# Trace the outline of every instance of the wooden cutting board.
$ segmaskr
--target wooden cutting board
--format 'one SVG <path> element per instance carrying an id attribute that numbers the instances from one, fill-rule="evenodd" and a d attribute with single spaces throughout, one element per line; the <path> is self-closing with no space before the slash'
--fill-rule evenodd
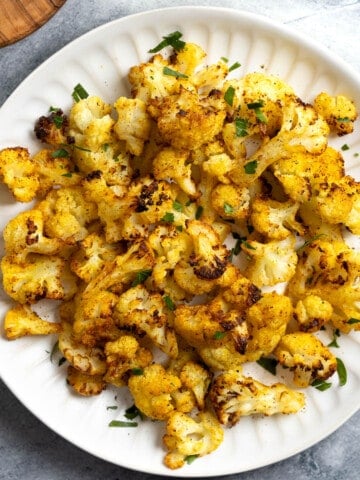
<path id="1" fill-rule="evenodd" d="M 0 47 L 6 46 L 17 41 L 33 32 L 41 26 L 52 17 L 65 2 L 67 0 L 0 0 Z"/>

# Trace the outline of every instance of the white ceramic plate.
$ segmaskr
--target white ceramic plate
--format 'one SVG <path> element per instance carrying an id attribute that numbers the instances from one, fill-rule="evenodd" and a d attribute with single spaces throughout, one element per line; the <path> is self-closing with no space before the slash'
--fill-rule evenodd
<path id="1" fill-rule="evenodd" d="M 197 7 L 182 7 L 144 13 L 120 19 L 96 29 L 71 43 L 48 60 L 30 75 L 11 96 L 0 110 L 0 148 L 17 145 L 28 146 L 34 153 L 38 147 L 32 132 L 35 119 L 46 113 L 51 105 L 69 108 L 71 103 L 71 93 L 76 83 L 81 82 L 90 93 L 99 95 L 111 103 L 119 95 L 129 93 L 126 77 L 129 67 L 149 58 L 148 50 L 157 44 L 163 35 L 180 29 L 186 40 L 198 43 L 208 52 L 208 62 L 215 62 L 223 55 L 233 62 L 239 61 L 243 66 L 234 73 L 240 75 L 257 70 L 277 74 L 290 83 L 303 100 L 309 101 L 321 90 L 349 94 L 360 108 L 360 79 L 346 64 L 309 40 L 264 18 L 237 11 Z M 162 463 L 164 452 L 161 445 L 162 430 L 157 423 L 144 421 L 138 429 L 108 428 L 109 420 L 123 418 L 124 409 L 131 405 L 131 399 L 111 389 L 96 398 L 84 399 L 71 394 L 65 384 L 65 369 L 49 361 L 49 354 L 55 338 L 23 339 L 12 342 L 0 338 L 0 373 L 4 381 L 25 406 L 54 431 L 79 447 L 103 459 L 132 469 L 158 474 L 189 477 L 216 476 L 254 469 L 286 458 L 314 444 L 334 431 L 358 409 L 360 404 L 359 333 L 341 337 L 336 355 L 342 358 L 348 370 L 348 383 L 343 387 L 337 387 L 337 380 L 333 379 L 333 387 L 324 393 L 312 388 L 307 392 L 307 408 L 297 415 L 262 418 L 244 418 L 237 426 L 226 432 L 225 441 L 216 452 L 176 471 L 167 470 Z M 360 178 L 360 161 L 352 153 L 360 151 L 359 134 L 346 137 L 346 143 L 352 147 L 345 154 L 348 173 Z M 0 189 L 1 227 L 23 207 L 13 201 L 3 185 Z M 0 313 L 2 317 L 9 304 L 5 294 L 0 291 Z M 255 372 L 259 378 L 272 383 L 275 378 L 263 370 Z M 344 143 L 344 139 L 335 139 L 334 144 L 338 147 Z M 106 408 L 116 404 L 117 410 Z"/>

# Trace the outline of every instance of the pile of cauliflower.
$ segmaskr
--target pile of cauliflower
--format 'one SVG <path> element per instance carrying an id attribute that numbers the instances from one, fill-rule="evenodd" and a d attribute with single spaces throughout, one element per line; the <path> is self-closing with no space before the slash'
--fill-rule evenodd
<path id="1" fill-rule="evenodd" d="M 329 136 L 350 134 L 357 115 L 353 101 L 341 95 L 334 97 L 322 91 L 311 104 L 304 103 L 282 79 L 265 73 L 250 73 L 238 79 L 228 75 L 232 68 L 226 58 L 205 66 L 205 53 L 199 45 L 180 41 L 177 31 L 162 53 L 156 52 L 149 61 L 130 68 L 131 98 L 119 97 L 112 106 L 96 96 L 88 96 L 81 85 L 68 116 L 58 107 L 36 121 L 35 134 L 45 147 L 33 156 L 24 147 L 9 147 L 0 151 L 0 177 L 18 201 L 34 205 L 11 220 L 4 229 L 5 253 L 1 263 L 4 290 L 15 303 L 4 319 L 5 334 L 10 341 L 26 335 L 57 335 L 59 351 L 67 361 L 67 384 L 82 396 L 99 395 L 109 384 L 131 392 L 136 408 L 147 418 L 161 421 L 164 429 L 165 464 L 172 469 L 180 468 L 191 457 L 202 456 L 215 450 L 223 440 L 224 426 L 233 427 L 244 415 L 267 415 L 296 413 L 306 405 L 302 388 L 327 379 L 337 371 L 337 359 L 316 333 L 327 325 L 344 333 L 360 329 L 360 253 L 346 245 L 344 231 L 360 235 L 360 183 L 345 173 L 343 155 L 328 145 Z M 270 357 L 293 374 L 287 385 L 277 382 L 269 386 L 242 373 L 243 364 Z M 41 299 L 61 301 L 56 322 L 40 318 L 33 305 Z"/>

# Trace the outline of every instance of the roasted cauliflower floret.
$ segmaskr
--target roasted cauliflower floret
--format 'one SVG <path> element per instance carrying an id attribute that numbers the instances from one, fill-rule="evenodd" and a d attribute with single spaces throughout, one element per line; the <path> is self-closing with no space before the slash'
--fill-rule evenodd
<path id="1" fill-rule="evenodd" d="M 119 139 L 126 141 L 126 149 L 132 154 L 138 156 L 142 153 L 145 141 L 149 139 L 151 128 L 151 120 L 146 110 L 146 105 L 141 99 L 129 99 L 126 97 L 119 97 L 114 104 L 118 117 L 114 126 L 114 130 Z"/>
<path id="2" fill-rule="evenodd" d="M 132 335 L 122 335 L 117 339 L 105 344 L 104 352 L 106 356 L 106 363 L 107 369 L 104 378 L 107 382 L 117 386 L 125 386 L 130 374 L 142 374 L 142 369 L 148 366 L 152 362 L 153 356 L 150 350 L 140 346 L 137 340 Z"/>
<path id="3" fill-rule="evenodd" d="M 175 411 L 175 403 L 171 395 L 181 387 L 181 380 L 175 375 L 166 371 L 162 365 L 155 363 L 144 368 L 141 375 L 133 375 L 129 378 L 128 385 L 136 406 L 142 413 L 152 419 L 159 420 L 164 420 L 169 417 L 171 413 Z"/>
<path id="4" fill-rule="evenodd" d="M 201 412 L 194 418 L 180 412 L 175 412 L 169 416 L 166 426 L 166 433 L 163 438 L 164 445 L 168 451 L 164 461 L 167 467 L 173 469 L 182 468 L 188 456 L 203 456 L 212 452 L 218 448 L 223 441 L 224 431 L 214 415 L 209 412 Z"/>
<path id="5" fill-rule="evenodd" d="M 262 243 L 254 240 L 250 240 L 242 244 L 242 248 L 251 259 L 245 271 L 245 275 L 258 287 L 267 286 L 273 286 L 279 283 L 289 281 L 293 276 L 295 272 L 298 259 L 295 247 L 295 239 L 294 235 L 290 235 L 282 240 L 271 240 L 266 243 Z"/>
<path id="6" fill-rule="evenodd" d="M 225 109 L 225 102 L 217 93 L 211 94 L 208 97 L 200 98 L 196 92 L 181 88 L 180 93 L 151 101 L 148 110 L 152 117 L 156 120 L 163 142 L 168 143 L 173 147 L 179 149 L 195 149 L 213 140 L 216 135 L 221 131 L 226 114 Z"/>
<path id="7" fill-rule="evenodd" d="M 58 300 L 66 300 L 72 297 L 76 293 L 77 287 L 75 279 L 68 269 L 64 260 L 56 256 L 48 256 L 37 254 L 29 254 L 24 262 L 17 263 L 17 259 L 10 255 L 6 255 L 2 258 L 1 267 L 3 278 L 3 286 L 6 293 L 16 301 L 22 304 L 29 303 L 34 303 L 43 298 Z"/>
<path id="8" fill-rule="evenodd" d="M 271 199 L 257 196 L 253 200 L 251 206 L 251 211 L 250 220 L 252 225 L 258 232 L 270 239 L 282 240 L 290 236 L 293 231 L 301 235 L 304 235 L 304 228 L 295 218 L 299 208 L 299 204 L 291 201 L 281 202 Z"/>
<path id="9" fill-rule="evenodd" d="M 171 328 L 170 321 L 162 296 L 158 293 L 151 293 L 142 285 L 138 285 L 129 289 L 120 296 L 114 313 L 117 323 L 120 328 L 134 332 L 141 336 L 146 334 L 157 347 L 171 357 L 176 357 L 178 352 L 177 341 L 173 329 Z"/>
<path id="10" fill-rule="evenodd" d="M 332 96 L 325 92 L 322 92 L 316 96 L 314 103 L 314 107 L 317 112 L 322 115 L 330 127 L 332 129 L 340 136 L 347 134 L 352 133 L 354 128 L 354 122 L 357 117 L 357 113 L 355 105 L 353 101 L 344 95 L 340 95 Z"/>
<path id="11" fill-rule="evenodd" d="M 216 377 L 210 389 L 209 397 L 220 423 L 230 427 L 236 424 L 243 416 L 259 414 L 268 416 L 281 413 L 284 414 L 296 413 L 304 407 L 305 403 L 305 397 L 303 393 L 292 390 L 280 382 L 268 386 L 250 377 L 245 377 L 237 370 L 230 370 Z"/>
<path id="12" fill-rule="evenodd" d="M 76 393 L 86 397 L 98 395 L 106 388 L 106 383 L 104 380 L 102 375 L 91 375 L 78 370 L 69 364 L 67 371 L 67 383 Z"/>
<path id="13" fill-rule="evenodd" d="M 177 50 L 174 54 L 174 68 L 178 71 L 185 75 L 189 76 L 193 75 L 195 71 L 201 64 L 206 58 L 206 54 L 202 47 L 194 43 L 186 42 L 183 48 Z"/>
<path id="14" fill-rule="evenodd" d="M 35 167 L 30 157 L 29 151 L 25 148 L 19 147 L 13 148 L 6 148 L 0 151 L 0 178 L 5 183 L 12 193 L 17 201 L 22 202 L 29 202 L 34 198 L 39 187 L 39 181 Z"/>
<path id="15" fill-rule="evenodd" d="M 212 206 L 218 214 L 221 217 L 225 219 L 236 219 L 240 220 L 245 219 L 249 216 L 250 206 L 250 194 L 248 188 L 240 188 L 235 185 L 229 185 L 219 184 L 212 190 L 211 195 Z"/>
<path id="16" fill-rule="evenodd" d="M 46 255 L 54 255 L 59 254 L 64 247 L 64 242 L 59 239 L 46 237 L 44 234 L 44 217 L 42 211 L 35 209 L 19 213 L 18 215 L 9 221 L 4 230 L 3 235 L 5 243 L 5 250 L 7 254 L 11 254 L 15 256 L 17 262 L 21 262 L 26 261 L 26 256 L 30 253 L 36 253 Z"/>
<path id="17" fill-rule="evenodd" d="M 316 380 L 326 380 L 336 372 L 337 368 L 337 363 L 335 355 L 316 337 L 312 333 L 296 332 L 295 333 L 287 334 L 282 337 L 278 345 L 274 351 L 274 353 L 280 364 L 292 371 L 294 375 L 293 379 L 295 384 L 300 387 L 306 387 L 312 384 Z"/>
<path id="18" fill-rule="evenodd" d="M 41 142 L 57 146 L 55 145 L 66 144 L 67 142 L 67 138 L 69 122 L 67 117 L 64 113 L 60 108 L 51 108 L 48 116 L 43 116 L 39 117 L 35 124 L 34 130 L 36 136 Z"/>
<path id="19" fill-rule="evenodd" d="M 4 321 L 4 328 L 7 339 L 11 340 L 30 335 L 41 335 L 58 334 L 62 331 L 62 327 L 60 323 L 50 322 L 43 319 L 27 305 L 18 305 L 7 311 Z"/>
<path id="20" fill-rule="evenodd" d="M 322 326 L 331 320 L 333 312 L 333 307 L 329 302 L 316 295 L 308 295 L 303 299 L 298 301 L 294 310 L 294 316 L 298 323 L 301 331 L 310 332 L 314 332 L 320 330 Z"/>

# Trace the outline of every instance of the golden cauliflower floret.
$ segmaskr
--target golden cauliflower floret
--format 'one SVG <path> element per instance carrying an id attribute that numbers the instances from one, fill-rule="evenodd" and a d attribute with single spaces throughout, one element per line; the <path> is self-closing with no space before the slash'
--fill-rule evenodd
<path id="1" fill-rule="evenodd" d="M 316 295 L 308 295 L 303 299 L 298 301 L 294 310 L 294 316 L 298 323 L 301 331 L 310 332 L 314 332 L 320 330 L 322 326 L 331 320 L 333 312 L 333 307 L 329 302 Z"/>
<path id="2" fill-rule="evenodd" d="M 54 238 L 49 238 L 44 235 L 44 217 L 42 211 L 35 208 L 31 210 L 20 213 L 8 222 L 4 229 L 3 235 L 5 243 L 5 250 L 7 254 L 14 255 L 18 262 L 26 261 L 26 256 L 30 253 L 36 253 L 46 255 L 54 255 L 59 254 L 64 247 L 64 243 L 60 239 Z"/>
<path id="3" fill-rule="evenodd" d="M 183 150 L 178 150 L 168 147 L 161 150 L 155 157 L 153 161 L 153 173 L 155 178 L 159 180 L 174 180 L 184 192 L 191 197 L 197 198 L 198 194 L 195 183 L 192 177 L 191 164 L 189 160 L 189 151 Z"/>
<path id="4" fill-rule="evenodd" d="M 247 345 L 245 354 L 248 361 L 256 361 L 262 356 L 269 355 L 275 348 L 286 331 L 287 326 L 291 319 L 293 314 L 293 309 L 291 301 L 289 297 L 273 292 L 268 293 L 264 293 L 258 301 L 249 307 L 246 313 L 246 321 L 248 328 L 250 339 Z"/>
<path id="5" fill-rule="evenodd" d="M 243 167 L 242 181 L 246 186 L 253 182 L 271 165 L 282 158 L 286 158 L 295 150 L 316 154 L 320 154 L 324 152 L 327 146 L 329 131 L 329 127 L 323 118 L 317 114 L 311 105 L 305 104 L 298 100 L 292 99 L 284 104 L 282 122 L 281 128 L 278 133 L 267 142 L 264 142 L 258 150 L 247 159 Z"/>
<path id="6" fill-rule="evenodd" d="M 324 184 L 326 185 L 332 182 L 340 180 L 345 175 L 344 165 L 344 161 L 340 153 L 331 147 L 327 147 L 323 153 L 318 154 L 314 154 L 297 149 L 295 149 L 288 155 L 272 164 L 271 167 L 272 171 L 283 187 L 286 193 L 293 201 L 302 203 L 310 199 L 310 198 L 316 190 L 318 185 Z"/>
<path id="7" fill-rule="evenodd" d="M 229 67 L 224 61 L 220 61 L 214 64 L 206 65 L 191 76 L 190 81 L 202 95 L 206 95 L 215 90 L 221 90 L 222 84 L 229 72 Z"/>
<path id="8" fill-rule="evenodd" d="M 166 425 L 166 433 L 163 438 L 164 444 L 168 452 L 164 459 L 165 465 L 169 468 L 174 469 L 181 468 L 184 464 L 187 457 L 195 455 L 200 457 L 211 453 L 219 447 L 223 440 L 224 433 L 222 428 L 214 415 L 209 412 L 201 412 L 194 418 L 180 412 L 174 412 L 169 418 Z"/>
<path id="9" fill-rule="evenodd" d="M 179 375 L 182 385 L 182 389 L 186 389 L 192 393 L 195 399 L 197 408 L 201 410 L 205 409 L 205 403 L 206 395 L 212 379 L 212 374 L 200 364 L 196 362 L 192 361 L 187 361 L 181 370 Z"/>
<path id="10" fill-rule="evenodd" d="M 354 122 L 357 117 L 357 113 L 355 105 L 353 101 L 344 95 L 340 95 L 332 96 L 325 92 L 322 92 L 317 95 L 314 101 L 314 107 L 319 114 L 322 115 L 331 128 L 340 136 L 353 132 L 354 126 Z"/>
<path id="11" fill-rule="evenodd" d="M 59 336 L 58 345 L 59 350 L 66 359 L 73 367 L 82 372 L 89 375 L 97 375 L 104 374 L 106 370 L 105 356 L 103 350 L 100 348 L 85 346 L 74 337 L 74 333 L 71 324 L 67 322 L 62 322 L 62 331 Z"/>
<path id="12" fill-rule="evenodd" d="M 29 303 L 34 303 L 43 298 L 58 300 L 65 300 L 70 298 L 76 293 L 77 287 L 75 279 L 67 267 L 64 260 L 55 256 L 47 256 L 36 254 L 29 254 L 25 262 L 17 263 L 17 259 L 11 255 L 6 255 L 2 258 L 1 267 L 3 278 L 3 286 L 6 293 L 16 301 L 22 304 Z"/>
<path id="13" fill-rule="evenodd" d="M 106 242 L 104 237 L 96 233 L 92 233 L 79 242 L 79 248 L 71 255 L 70 266 L 72 271 L 83 280 L 88 283 L 99 273 L 106 262 L 114 260 L 116 256 L 123 252 L 119 244 L 110 244 Z"/>
<path id="14" fill-rule="evenodd" d="M 170 321 L 163 298 L 160 293 L 151 293 L 142 285 L 137 285 L 121 294 L 117 303 L 114 314 L 117 323 L 120 328 L 134 332 L 141 336 L 146 334 L 157 347 L 171 357 L 176 357 L 178 352 L 177 340 L 174 332 L 171 326 Z"/>
<path id="15" fill-rule="evenodd" d="M 0 177 L 10 190 L 18 202 L 28 202 L 35 198 L 39 185 L 39 181 L 36 169 L 30 157 L 29 151 L 25 148 L 20 147 L 6 148 L 0 151 Z"/>
<path id="16" fill-rule="evenodd" d="M 70 365 L 69 364 L 67 371 L 67 376 L 66 380 L 68 385 L 77 393 L 83 396 L 87 397 L 91 396 L 98 395 L 106 388 L 106 383 L 103 379 L 103 375 L 91 375 L 80 371 Z"/>
<path id="17" fill-rule="evenodd" d="M 131 87 L 131 93 L 133 98 L 138 98 L 147 103 L 152 99 L 162 98 L 172 94 L 178 91 L 179 85 L 184 81 L 172 75 L 167 75 L 165 69 L 170 67 L 168 61 L 160 54 L 155 54 L 149 62 L 136 65 L 130 68 L 128 77 Z"/>
<path id="18" fill-rule="evenodd" d="M 189 76 L 193 75 L 195 71 L 201 64 L 206 58 L 206 54 L 202 47 L 194 43 L 186 42 L 183 48 L 176 52 L 175 57 L 174 64 L 174 68 L 178 71 L 185 75 Z"/>
<path id="19" fill-rule="evenodd" d="M 295 274 L 298 257 L 295 248 L 295 235 L 290 235 L 282 240 L 271 240 L 266 243 L 262 243 L 254 240 L 250 240 L 242 244 L 242 248 L 251 259 L 245 271 L 246 276 L 258 287 L 269 286 L 273 286 L 280 283 L 289 281 Z"/>
<path id="20" fill-rule="evenodd" d="M 212 190 L 211 195 L 212 206 L 219 215 L 221 217 L 225 219 L 237 219 L 242 220 L 248 217 L 250 209 L 250 193 L 248 187 L 241 188 L 232 184 L 230 185 L 219 184 Z"/>
<path id="21" fill-rule="evenodd" d="M 114 104 L 118 117 L 114 126 L 114 130 L 119 139 L 126 141 L 126 150 L 132 154 L 138 156 L 142 153 L 145 141 L 149 139 L 151 128 L 151 119 L 146 110 L 146 105 L 141 99 L 130 99 L 126 97 L 119 97 Z"/>
<path id="22" fill-rule="evenodd" d="M 44 230 L 45 234 L 51 237 L 60 239 L 67 243 L 72 244 L 86 237 L 88 233 L 87 226 L 97 218 L 97 210 L 95 204 L 86 200 L 83 191 L 80 187 L 69 187 L 50 191 L 44 200 L 40 202 L 37 208 L 43 213 L 44 221 Z"/>
<path id="23" fill-rule="evenodd" d="M 136 407 L 145 415 L 152 419 L 159 420 L 163 420 L 169 417 L 171 413 L 175 410 L 174 401 L 171 395 L 181 387 L 181 380 L 175 375 L 166 371 L 162 365 L 154 363 L 144 368 L 141 375 L 133 375 L 129 378 L 128 385 L 130 391 L 134 399 Z"/>
<path id="24" fill-rule="evenodd" d="M 296 332 L 295 333 L 287 334 L 282 337 L 274 353 L 280 364 L 292 371 L 294 375 L 293 379 L 295 384 L 300 387 L 306 387 L 312 384 L 316 380 L 326 380 L 336 372 L 337 368 L 337 363 L 335 355 L 316 337 L 312 333 Z"/>
<path id="25" fill-rule="evenodd" d="M 296 413 L 304 407 L 305 403 L 305 397 L 303 393 L 295 391 L 280 383 L 276 383 L 268 386 L 250 377 L 245 377 L 237 370 L 229 370 L 228 372 L 222 373 L 215 379 L 211 387 L 209 396 L 212 404 L 220 423 L 230 427 L 234 425 L 244 416 L 259 414 L 268 416 L 278 414 L 287 414 Z"/>
<path id="26" fill-rule="evenodd" d="M 126 385 L 129 375 L 134 374 L 142 374 L 142 369 L 151 364 L 153 357 L 151 351 L 146 348 L 140 346 L 137 340 L 132 335 L 121 335 L 118 339 L 106 343 L 104 350 L 106 357 L 107 372 L 104 378 L 107 382 L 117 386 L 121 386 Z"/>
<path id="27" fill-rule="evenodd" d="M 151 115 L 156 121 L 163 142 L 168 143 L 173 147 L 179 149 L 195 149 L 213 140 L 216 135 L 221 131 L 226 114 L 225 109 L 225 103 L 218 93 L 209 94 L 208 97 L 200 98 L 198 94 L 185 88 L 181 88 L 179 94 L 171 95 L 164 98 L 151 100 L 148 110 Z"/>
<path id="28" fill-rule="evenodd" d="M 271 239 L 282 240 L 288 237 L 294 232 L 303 235 L 304 233 L 304 227 L 295 219 L 299 208 L 299 204 L 292 201 L 281 202 L 268 198 L 258 196 L 253 199 L 251 206 L 251 210 L 250 221 L 254 228 L 260 233 Z"/>
<path id="29" fill-rule="evenodd" d="M 18 305 L 7 311 L 4 321 L 4 328 L 7 339 L 11 340 L 30 335 L 41 335 L 58 334 L 62 331 L 62 327 L 60 323 L 47 321 L 43 319 L 27 305 Z"/>

